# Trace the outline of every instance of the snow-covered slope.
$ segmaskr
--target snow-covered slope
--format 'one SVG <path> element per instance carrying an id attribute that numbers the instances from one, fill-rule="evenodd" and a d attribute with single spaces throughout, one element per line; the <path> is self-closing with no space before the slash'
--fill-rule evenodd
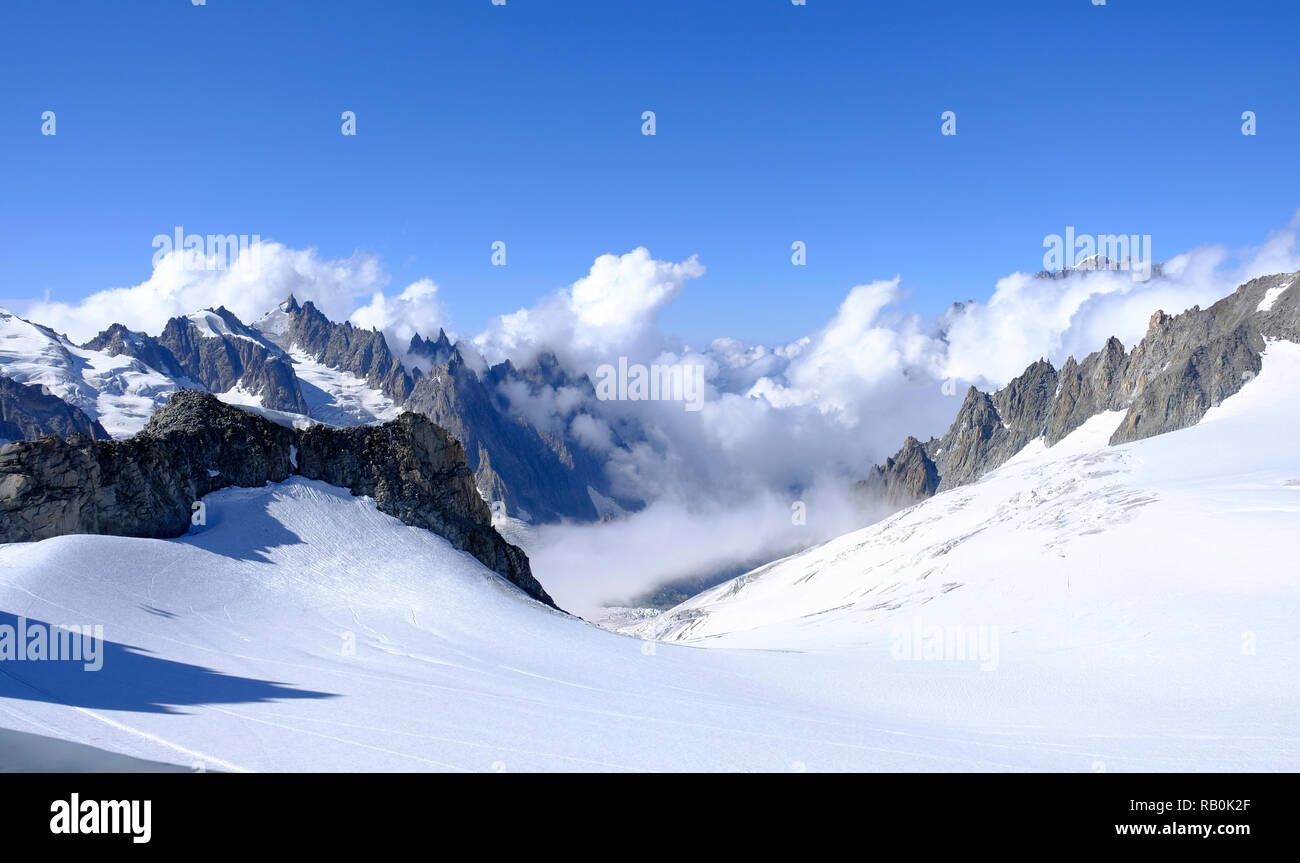
<path id="1" fill-rule="evenodd" d="M 1157 599 L 1141 585 L 1124 585 L 1129 601 L 1083 609 L 1106 620 L 1082 618 L 1060 605 L 1041 609 L 998 605 L 1004 584 L 981 607 L 999 606 L 1006 647 L 994 672 L 969 662 L 899 662 L 868 644 L 805 651 L 697 649 L 618 636 L 540 606 L 436 536 L 380 514 L 369 501 L 318 483 L 293 479 L 280 485 L 218 492 L 207 498 L 207 524 L 176 541 L 74 536 L 0 548 L 0 624 L 16 625 L 16 616 L 56 624 L 103 624 L 107 646 L 102 670 L 54 662 L 0 662 L 0 726 L 136 758 L 215 770 L 957 770 L 1296 769 L 1298 762 L 1290 626 L 1296 609 L 1292 594 L 1220 589 L 1204 597 L 1191 621 L 1142 613 Z M 1052 616 L 1075 640 L 1035 659 L 1010 646 L 1022 632 L 1012 615 L 1022 614 L 1036 650 L 1053 635 L 1036 629 Z M 1239 630 L 1250 625 L 1259 640 L 1258 656 L 1241 655 Z M 1118 670 L 1103 659 L 1117 650 L 1125 661 Z M 1197 661 L 1206 652 L 1220 654 L 1215 668 Z M 1169 652 L 1170 631 L 1189 653 Z M 1101 631 L 1121 642 L 1095 641 Z"/>
<path id="2" fill-rule="evenodd" d="M 1088 765 L 1028 751 L 1005 752 L 999 740 L 945 739 L 923 721 L 909 722 L 907 738 L 895 726 L 870 722 L 871 686 L 847 692 L 835 684 L 852 666 L 796 654 L 734 654 L 651 644 L 609 633 L 537 604 L 443 540 L 378 513 L 371 502 L 308 480 L 257 489 L 227 490 L 207 497 L 207 525 L 176 541 L 76 536 L 0 548 L 0 622 L 15 625 L 16 616 L 57 624 L 102 624 L 108 644 L 102 670 L 88 673 L 75 663 L 0 662 L 0 726 L 144 759 L 222 770 L 633 770 L 666 769 L 773 770 L 911 767 L 945 769 Z"/>
<path id="3" fill-rule="evenodd" d="M 231 313 L 223 309 L 219 311 L 209 308 L 190 313 L 186 317 L 195 327 L 201 336 L 207 338 L 215 338 L 226 337 L 243 339 L 266 348 L 273 353 L 280 353 L 280 349 L 269 340 L 261 337 L 257 332 L 243 324 Z"/>
<path id="4" fill-rule="evenodd" d="M 1229 645 L 1247 632 L 1275 627 L 1291 646 L 1300 645 L 1288 625 L 1300 602 L 1300 451 L 1295 442 L 1300 416 L 1300 345 L 1273 341 L 1266 351 L 1263 371 L 1238 394 L 1210 410 L 1197 427 L 1122 446 L 1105 445 L 1121 412 L 1099 414 L 1050 450 L 1037 440 L 977 483 L 938 495 L 884 521 L 746 574 L 683 603 L 650 624 L 656 637 L 708 645 L 783 648 L 880 645 L 898 622 L 919 614 L 929 620 L 1003 624 L 1003 648 L 1034 655 L 1073 648 L 1090 640 L 1133 651 L 1205 644 L 1213 631 Z"/>
<path id="5" fill-rule="evenodd" d="M 96 418 L 113 437 L 127 436 L 139 430 L 153 413 L 183 384 L 126 355 L 110 356 L 105 352 L 83 349 L 48 328 L 31 323 L 0 309 L 0 373 L 21 383 L 43 385 L 54 395 L 79 408 L 92 418 Z"/>
<path id="6" fill-rule="evenodd" d="M 179 388 L 203 388 L 201 384 L 184 377 L 175 378 L 130 356 L 82 348 L 44 326 L 34 324 L 0 309 L 0 373 L 21 383 L 45 385 L 51 393 L 99 420 L 113 437 L 127 437 L 139 431 L 158 408 Z M 236 320 L 229 312 L 206 309 L 185 316 L 201 338 L 241 339 L 252 342 L 289 361 L 302 391 L 310 416 L 266 408 L 261 397 L 248 392 L 240 385 L 218 395 L 228 402 L 240 405 L 290 425 L 302 426 L 317 422 L 341 427 L 391 420 L 401 413 L 400 406 L 353 374 L 320 363 L 300 351 L 284 352 L 269 336 Z M 278 309 L 259 322 L 273 336 Z"/>
<path id="7" fill-rule="evenodd" d="M 396 418 L 401 412 L 400 407 L 380 391 L 368 385 L 366 381 L 344 370 L 336 369 L 315 360 L 302 350 L 294 349 L 288 352 L 312 417 L 328 424 L 344 426 L 386 421 Z"/>

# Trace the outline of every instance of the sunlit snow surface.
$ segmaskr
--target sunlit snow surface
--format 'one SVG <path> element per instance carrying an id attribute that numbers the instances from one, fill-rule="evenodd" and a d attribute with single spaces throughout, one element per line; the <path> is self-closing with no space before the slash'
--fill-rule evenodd
<path id="1" fill-rule="evenodd" d="M 104 352 L 80 348 L 47 328 L 33 324 L 0 309 L 0 373 L 24 384 L 44 386 L 50 393 L 81 409 L 90 417 L 99 420 L 109 434 L 115 437 L 129 436 L 142 428 L 154 411 L 168 400 L 178 388 L 178 382 L 124 354 L 113 357 Z"/>
<path id="2" fill-rule="evenodd" d="M 1050 450 L 1036 444 L 986 479 L 723 586 L 647 623 L 646 629 L 693 644 L 654 643 L 610 633 L 537 605 L 429 532 L 404 526 L 346 492 L 298 479 L 261 489 L 223 491 L 207 497 L 208 524 L 177 541 L 74 536 L 0 548 L 0 613 L 59 623 L 103 623 L 110 644 L 103 670 L 89 673 L 46 662 L 0 662 L 0 726 L 149 760 L 217 770 L 1065 770 L 1300 770 L 1296 676 L 1300 519 L 1300 347 L 1271 344 L 1260 376 L 1191 429 L 1116 448 L 1104 446 L 1119 417 L 1100 418 Z M 900 642 L 932 627 L 961 627 L 997 638 L 993 659 L 898 659 Z"/>
<path id="3" fill-rule="evenodd" d="M 401 412 L 400 407 L 380 391 L 368 385 L 366 381 L 346 371 L 336 369 L 316 361 L 303 351 L 295 349 L 288 352 L 312 417 L 328 424 L 344 426 L 386 421 L 396 418 Z"/>

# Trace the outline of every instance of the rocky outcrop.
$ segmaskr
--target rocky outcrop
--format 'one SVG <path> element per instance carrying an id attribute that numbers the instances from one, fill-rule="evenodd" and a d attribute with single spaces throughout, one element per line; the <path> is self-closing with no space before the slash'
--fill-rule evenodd
<path id="1" fill-rule="evenodd" d="M 1175 317 L 1158 310 L 1152 317 L 1146 335 L 1130 355 L 1124 382 L 1131 394 L 1126 417 L 1111 439 L 1112 444 L 1124 443 L 1183 428 L 1198 422 L 1207 410 L 1240 390 L 1261 368 L 1260 356 L 1268 338 L 1300 341 L 1300 272 L 1262 277 L 1243 284 L 1235 292 L 1203 310 L 1197 306 Z"/>
<path id="2" fill-rule="evenodd" d="M 179 536 L 189 528 L 195 503 L 208 493 L 230 486 L 256 487 L 297 475 L 328 482 L 374 498 L 379 509 L 409 524 L 434 531 L 538 600 L 555 605 L 532 574 L 525 554 L 497 535 L 458 441 L 426 418 L 410 414 L 381 425 L 338 430 L 321 427 L 299 430 L 284 427 L 198 391 L 179 391 L 132 439 L 99 442 L 83 435 L 16 442 L 0 447 L 0 542 L 32 541 L 65 534 L 82 533 L 161 538 Z"/>
<path id="3" fill-rule="evenodd" d="M 159 538 L 179 535 L 189 528 L 193 504 L 206 494 L 228 486 L 259 486 L 269 481 L 282 481 L 290 475 L 290 451 L 295 432 L 251 413 L 226 405 L 207 393 L 180 391 L 131 439 L 99 442 L 77 434 L 66 439 L 46 437 L 34 442 L 14 442 L 0 449 L 0 542 L 30 541 L 73 532 Z"/>
<path id="4" fill-rule="evenodd" d="M 1052 403 L 1044 440 L 1048 446 L 1054 445 L 1099 412 L 1123 409 L 1130 395 L 1125 377 L 1128 363 L 1124 347 L 1118 339 L 1110 337 L 1103 349 L 1087 356 L 1081 364 L 1072 357 L 1068 358 L 1058 375 L 1059 389 Z"/>
<path id="5" fill-rule="evenodd" d="M 970 387 L 954 422 L 942 438 L 927 444 L 927 453 L 934 461 L 940 478 L 937 491 L 970 482 L 1005 462 L 1031 440 L 1045 434 L 1058 382 L 1058 374 L 1051 364 L 1041 359 L 1005 387 L 991 395 Z"/>
<path id="6" fill-rule="evenodd" d="M 931 450 L 932 457 L 940 467 L 940 487 L 949 487 L 971 481 L 986 472 L 1008 448 L 1009 436 L 990 396 L 972 386 L 968 391 L 956 418 L 948 431 Z"/>
<path id="7" fill-rule="evenodd" d="M 223 306 L 190 316 L 170 318 L 159 338 L 132 331 L 119 324 L 112 325 L 82 347 L 91 350 L 102 351 L 111 356 L 126 355 L 188 386 L 198 385 L 217 393 L 225 393 L 237 386 L 249 395 L 258 397 L 264 407 L 279 411 L 307 414 L 308 408 L 291 363 L 279 348 L 263 339 Z M 198 326 L 194 319 L 213 318 L 219 329 Z"/>
<path id="8" fill-rule="evenodd" d="M 0 442 L 24 439 L 35 439 L 47 434 L 63 436 L 79 434 L 106 440 L 109 436 L 101 424 L 76 407 L 51 394 L 42 387 L 22 384 L 0 374 Z"/>
<path id="9" fill-rule="evenodd" d="M 869 495 L 894 509 L 902 509 L 936 494 L 939 483 L 939 472 L 937 466 L 928 456 L 923 445 L 913 437 L 909 436 L 900 450 L 894 457 L 887 459 L 883 466 L 873 466 L 866 479 L 862 480 L 858 486 L 859 491 Z"/>
<path id="10" fill-rule="evenodd" d="M 1300 340 L 1300 272 L 1253 279 L 1207 309 L 1194 307 L 1174 317 L 1158 310 L 1151 318 L 1147 333 L 1129 354 L 1115 337 L 1079 363 L 1071 356 L 1059 372 L 1041 359 L 1004 387 L 989 395 L 971 387 L 946 435 L 921 445 L 910 437 L 901 451 L 882 466 L 873 466 L 857 489 L 899 508 L 946 489 L 972 482 L 1006 462 L 1029 442 L 1041 437 L 1047 446 L 1053 446 L 1098 413 L 1125 410 L 1125 416 L 1108 441 L 1114 446 L 1195 425 L 1213 407 L 1240 390 L 1260 370 L 1267 339 Z M 929 466 L 937 472 L 938 482 L 930 482 Z"/>
<path id="11" fill-rule="evenodd" d="M 423 337 L 417 333 L 412 338 L 408 346 L 408 356 L 412 357 L 414 362 L 424 364 L 424 371 L 435 365 L 445 365 L 449 360 L 453 349 L 453 345 L 444 330 L 440 328 L 436 339 L 432 340 Z"/>
<path id="12" fill-rule="evenodd" d="M 492 526 L 490 508 L 479 494 L 460 443 L 446 431 L 419 414 L 407 413 L 384 425 L 339 429 L 316 426 L 299 433 L 298 474 L 352 490 L 353 494 L 372 497 L 380 510 L 408 524 L 428 529 L 446 538 L 453 546 L 467 552 L 535 598 L 554 604 L 532 574 L 527 558 L 520 549 L 506 542 Z"/>
<path id="13" fill-rule="evenodd" d="M 1131 405 L 1122 423 L 1109 440 L 1113 444 L 1131 442 L 1196 424 L 1209 409 L 1235 393 L 1261 369 L 1265 340 L 1259 332 L 1243 324 L 1227 334 L 1213 338 L 1206 344 L 1178 353 L 1160 373 L 1143 386 Z"/>
<path id="14" fill-rule="evenodd" d="M 89 350 L 102 351 L 112 357 L 123 355 L 133 357 L 151 368 L 175 378 L 185 374 L 173 354 L 156 339 L 148 334 L 133 331 L 120 324 L 114 323 L 93 339 L 81 346 Z"/>

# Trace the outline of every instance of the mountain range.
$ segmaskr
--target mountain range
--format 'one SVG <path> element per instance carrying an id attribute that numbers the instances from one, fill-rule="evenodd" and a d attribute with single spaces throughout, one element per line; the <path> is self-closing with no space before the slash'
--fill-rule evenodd
<path id="1" fill-rule="evenodd" d="M 1096 415 L 1119 410 L 1123 415 L 1107 439 L 1113 445 L 1136 441 L 1194 425 L 1211 409 L 1238 391 L 1260 371 L 1262 355 L 1270 338 L 1300 342 L 1300 292 L 1290 290 L 1300 273 L 1284 273 L 1253 279 L 1206 309 L 1194 308 L 1172 316 L 1159 309 L 1152 315 L 1146 334 L 1130 352 L 1114 337 L 1081 361 L 1070 356 L 1059 370 L 1041 358 L 1006 385 L 990 394 L 971 387 L 945 435 L 922 442 L 910 436 L 896 454 L 871 470 L 856 488 L 899 509 L 953 488 L 973 482 L 1005 463 L 1037 438 L 1051 448 Z"/>
<path id="2" fill-rule="evenodd" d="M 222 306 L 171 318 L 157 337 L 115 323 L 81 346 L 49 328 L 0 311 L 0 440 L 33 439 L 43 434 L 81 433 L 93 438 L 125 438 L 141 430 L 157 410 L 179 390 L 202 390 L 287 425 L 348 427 L 394 419 L 406 410 L 424 416 L 450 431 L 463 444 L 480 492 L 505 515 L 537 524 L 562 520 L 597 521 L 615 500 L 617 509 L 636 509 L 642 502 L 615 498 L 604 475 L 601 459 L 563 429 L 540 428 L 510 406 L 504 387 L 567 386 L 594 393 L 589 379 L 567 375 L 551 355 L 544 354 L 522 369 L 509 362 L 475 369 L 441 329 L 433 340 L 415 335 L 406 353 L 426 369 L 405 366 L 380 332 L 330 320 L 312 303 L 289 298 L 259 320 L 248 325 Z"/>

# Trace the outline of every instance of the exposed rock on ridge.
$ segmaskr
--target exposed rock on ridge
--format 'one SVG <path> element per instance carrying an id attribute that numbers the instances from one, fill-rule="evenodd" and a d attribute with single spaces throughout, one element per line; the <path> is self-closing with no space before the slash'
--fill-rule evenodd
<path id="1" fill-rule="evenodd" d="M 32 541 L 73 532 L 159 538 L 179 536 L 189 528 L 193 504 L 206 494 L 230 486 L 257 487 L 295 474 L 348 488 L 355 494 L 372 496 L 380 510 L 409 524 L 435 532 L 538 600 L 554 607 L 554 602 L 533 576 L 525 553 L 505 541 L 492 527 L 489 509 L 477 492 L 462 447 L 452 436 L 423 416 L 408 414 L 386 424 L 346 429 L 291 429 L 222 402 L 208 393 L 184 390 L 177 393 L 134 438 L 115 441 L 93 440 L 83 435 L 16 442 L 0 447 L 0 542 Z"/>
<path id="2" fill-rule="evenodd" d="M 338 324 L 330 320 L 310 301 L 301 305 L 291 296 L 279 309 L 286 319 L 277 333 L 262 331 L 284 348 L 297 348 L 319 362 L 331 367 L 349 372 L 400 404 L 411 394 L 415 379 L 391 352 L 382 333 L 376 330 L 361 329 L 349 323 Z"/>
<path id="3" fill-rule="evenodd" d="M 82 347 L 103 352 L 110 356 L 127 355 L 171 377 L 196 384 L 216 393 L 225 393 L 238 385 L 250 395 L 260 397 L 263 406 L 274 410 L 306 414 L 308 408 L 292 365 L 279 348 L 263 340 L 223 306 L 208 312 L 221 321 L 228 333 L 203 332 L 189 317 L 174 317 L 168 321 L 160 337 L 134 332 L 119 324 L 112 325 Z"/>
<path id="4" fill-rule="evenodd" d="M 76 433 L 105 440 L 110 436 L 98 421 L 92 419 L 80 409 L 51 394 L 40 386 L 22 384 L 6 376 L 0 375 L 0 442 L 23 439 L 34 439 L 46 434 L 65 436 Z"/>
<path id="5" fill-rule="evenodd" d="M 1031 441 L 1040 437 L 1051 447 L 1099 412 L 1126 410 L 1125 417 L 1108 441 L 1114 446 L 1194 425 L 1213 407 L 1240 390 L 1260 369 L 1267 338 L 1300 341 L 1300 272 L 1256 278 L 1205 310 L 1195 307 L 1173 317 L 1159 310 L 1152 316 L 1146 335 L 1130 353 L 1114 336 L 1080 363 L 1071 356 L 1058 373 L 1045 359 L 1033 363 L 1008 385 L 990 395 L 971 387 L 951 426 L 942 438 L 919 444 L 912 438 L 882 466 L 875 466 L 857 487 L 898 508 L 906 507 L 946 489 L 972 482 L 1004 463 Z M 931 482 L 930 465 L 937 472 L 938 482 Z"/>

